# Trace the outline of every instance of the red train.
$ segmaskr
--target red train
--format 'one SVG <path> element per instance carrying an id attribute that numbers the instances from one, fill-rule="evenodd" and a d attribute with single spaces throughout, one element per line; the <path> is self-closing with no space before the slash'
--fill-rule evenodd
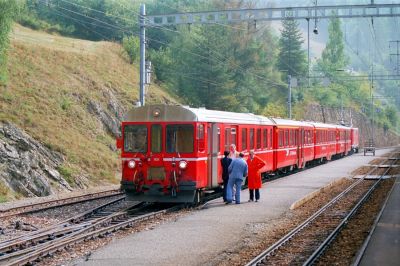
<path id="1" fill-rule="evenodd" d="M 256 154 L 267 163 L 262 172 L 269 173 L 289 172 L 317 162 L 328 161 L 335 157 L 344 156 L 358 149 L 358 129 L 344 126 L 271 118 L 250 114 L 208 110 L 203 108 L 191 108 L 183 106 L 155 105 L 149 105 L 131 110 L 125 117 L 122 127 L 122 137 L 117 140 L 117 147 L 121 149 L 122 165 L 122 174 L 121 187 L 132 200 L 155 202 L 198 202 L 204 192 L 220 187 L 222 183 L 220 160 L 225 149 L 229 151 L 230 144 L 236 144 L 237 150 L 244 152 L 246 156 L 250 150 L 254 148 Z"/>

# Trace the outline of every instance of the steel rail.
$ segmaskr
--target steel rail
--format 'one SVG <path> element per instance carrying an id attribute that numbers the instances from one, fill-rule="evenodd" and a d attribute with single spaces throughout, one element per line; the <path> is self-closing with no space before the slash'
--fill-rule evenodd
<path id="1" fill-rule="evenodd" d="M 36 212 L 58 207 L 84 202 L 99 199 L 115 196 L 122 195 L 124 194 L 118 189 L 109 190 L 105 191 L 91 193 L 67 198 L 50 200 L 48 201 L 36 203 L 0 210 L 0 218 L 8 217 L 13 216 L 20 214 Z"/>
<path id="2" fill-rule="evenodd" d="M 381 165 L 388 160 L 384 160 L 378 165 L 372 169 L 366 174 L 348 187 L 329 202 L 308 218 L 302 223 L 288 233 L 256 257 L 248 263 L 247 262 L 246 266 L 250 266 L 257 265 L 262 262 L 265 258 L 269 256 L 276 250 L 282 246 L 286 243 L 298 233 L 308 226 L 312 222 L 329 208 L 342 198 L 350 191 L 364 180 L 365 178 L 378 169 L 379 169 L 379 165 Z"/>
<path id="3" fill-rule="evenodd" d="M 166 213 L 174 211 L 183 207 L 179 205 L 163 210 L 157 211 L 139 216 L 138 217 L 134 217 L 116 224 L 110 224 L 110 226 L 103 228 L 90 232 L 81 232 L 81 231 L 74 233 L 74 235 L 64 240 L 46 247 L 40 248 L 31 253 L 25 255 L 15 260 L 7 262 L 7 265 L 11 266 L 18 265 L 24 265 L 30 263 L 47 255 L 53 254 L 53 253 L 75 244 L 83 241 L 87 239 L 90 239 L 108 234 L 124 228 L 131 227 L 137 223 L 154 218 Z"/>
<path id="4" fill-rule="evenodd" d="M 26 246 L 32 243 L 38 242 L 50 238 L 57 236 L 57 235 L 65 233 L 69 230 L 74 230 L 74 226 L 78 227 L 77 223 L 85 219 L 87 219 L 106 208 L 122 201 L 126 198 L 123 196 L 112 201 L 101 205 L 96 207 L 70 218 L 64 220 L 52 226 L 41 229 L 15 238 L 0 242 L 0 254 L 9 252 L 9 250 L 15 250 L 22 246 Z M 0 260 L 3 258 L 0 256 Z"/>
<path id="5" fill-rule="evenodd" d="M 335 240 L 337 236 L 343 228 L 347 225 L 348 221 L 352 218 L 359 209 L 376 189 L 383 179 L 383 176 L 387 174 L 391 167 L 388 167 L 385 171 L 373 185 L 364 195 L 340 223 L 323 242 L 314 252 L 303 264 L 303 266 L 313 265 L 316 261 L 323 253 L 333 240 Z M 392 166 L 394 163 L 393 161 Z M 397 159 L 396 162 L 398 161 Z"/>
<path id="6" fill-rule="evenodd" d="M 46 233 L 44 239 L 38 238 L 30 239 L 31 242 L 40 244 L 29 246 L 27 248 L 23 249 L 10 253 L 0 256 L 0 265 L 5 262 L 7 266 L 9 261 L 16 257 L 20 257 L 25 255 L 25 254 L 34 252 L 40 248 L 44 248 L 58 242 L 71 237 L 75 236 L 75 235 L 98 229 L 100 227 L 107 227 L 113 222 L 120 219 L 125 219 L 131 211 L 136 211 L 137 212 L 143 210 L 143 204 L 139 203 L 128 207 L 123 210 L 112 213 L 104 217 L 100 217 L 80 224 L 74 224 L 66 228 L 61 227 L 59 230 L 51 234 L 50 232 Z M 44 240 L 49 240 L 43 243 L 39 242 Z M 48 238 L 50 235 L 54 237 Z M 134 210 L 131 208 L 135 208 Z"/>

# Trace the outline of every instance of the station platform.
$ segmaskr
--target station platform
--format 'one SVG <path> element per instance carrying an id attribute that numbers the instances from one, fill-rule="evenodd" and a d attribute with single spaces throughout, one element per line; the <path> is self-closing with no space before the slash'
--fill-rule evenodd
<path id="1" fill-rule="evenodd" d="M 359 264 L 357 264 L 363 266 L 382 265 L 389 266 L 400 265 L 400 177 L 397 177 L 390 195 L 382 214 L 378 221 Z"/>
<path id="2" fill-rule="evenodd" d="M 242 190 L 241 195 L 242 204 L 225 205 L 220 198 L 209 202 L 204 209 L 194 211 L 175 220 L 160 225 L 151 230 L 138 232 L 121 239 L 116 240 L 94 252 L 87 258 L 71 262 L 71 265 L 114 265 L 212 265 L 218 256 L 232 249 L 237 245 L 243 243 L 243 238 L 251 239 L 259 225 L 272 226 L 272 221 L 277 221 L 284 215 L 290 213 L 290 206 L 295 202 L 302 199 L 307 195 L 343 177 L 351 177 L 351 172 L 377 157 L 364 156 L 360 153 L 316 167 L 309 169 L 266 183 L 260 191 L 261 198 L 259 202 L 247 202 L 249 198 L 248 190 Z M 387 149 L 377 151 L 375 156 L 380 156 L 391 151 Z"/>

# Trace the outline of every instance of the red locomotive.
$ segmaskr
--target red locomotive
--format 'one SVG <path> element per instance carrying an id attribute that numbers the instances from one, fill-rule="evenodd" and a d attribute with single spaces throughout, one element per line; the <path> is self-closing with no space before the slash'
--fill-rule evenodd
<path id="1" fill-rule="evenodd" d="M 122 127 L 122 138 L 117 139 L 117 147 L 121 149 L 122 165 L 122 174 L 121 187 L 130 199 L 151 202 L 199 202 L 203 192 L 217 188 L 222 184 L 220 160 L 224 151 L 229 150 L 230 144 L 235 144 L 238 150 L 247 154 L 252 149 L 267 165 L 261 170 L 266 173 L 286 172 L 305 167 L 306 165 L 331 159 L 332 157 L 343 156 L 354 150 L 358 150 L 358 129 L 344 126 L 271 118 L 250 114 L 208 110 L 203 108 L 191 108 L 183 106 L 155 105 L 149 105 L 131 110 L 125 117 Z"/>

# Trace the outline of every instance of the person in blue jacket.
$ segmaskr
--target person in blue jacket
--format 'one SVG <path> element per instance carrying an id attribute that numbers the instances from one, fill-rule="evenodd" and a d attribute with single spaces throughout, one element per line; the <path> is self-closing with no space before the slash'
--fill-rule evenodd
<path id="1" fill-rule="evenodd" d="M 227 204 L 232 203 L 233 193 L 233 188 L 235 185 L 236 191 L 235 196 L 235 200 L 236 204 L 240 204 L 240 197 L 241 187 L 244 180 L 248 173 L 248 166 L 245 160 L 244 159 L 244 154 L 240 153 L 238 158 L 234 159 L 228 168 L 229 176 L 227 191 Z"/>

